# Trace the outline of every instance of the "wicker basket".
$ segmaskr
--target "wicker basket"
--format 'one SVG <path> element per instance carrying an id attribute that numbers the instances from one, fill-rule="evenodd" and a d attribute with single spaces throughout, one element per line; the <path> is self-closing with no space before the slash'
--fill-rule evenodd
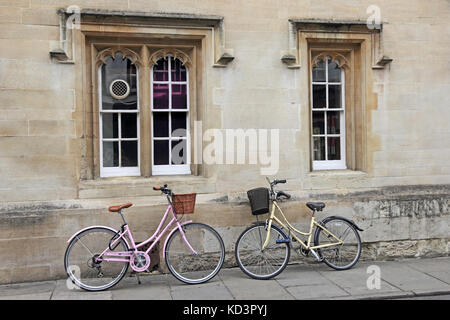
<path id="1" fill-rule="evenodd" d="M 173 207 L 175 211 L 176 214 L 191 214 L 194 212 L 196 197 L 196 193 L 193 193 L 189 194 L 177 194 L 173 195 L 172 199 L 173 203 Z"/>

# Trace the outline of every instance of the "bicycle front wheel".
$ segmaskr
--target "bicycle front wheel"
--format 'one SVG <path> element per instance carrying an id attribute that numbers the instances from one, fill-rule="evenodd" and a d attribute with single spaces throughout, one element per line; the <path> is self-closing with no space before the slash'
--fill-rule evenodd
<path id="1" fill-rule="evenodd" d="M 108 247 L 110 239 L 115 236 L 115 232 L 107 228 L 101 227 L 92 227 L 77 234 L 72 240 L 67 247 L 64 259 L 64 265 L 67 274 L 74 284 L 83 289 L 89 291 L 99 291 L 109 289 L 120 281 L 125 275 L 129 265 L 129 262 L 114 262 L 101 260 L 100 254 Z M 113 251 L 108 249 L 108 252 L 127 252 L 129 249 L 125 241 L 120 239 Z"/>
<path id="2" fill-rule="evenodd" d="M 326 229 L 325 231 L 319 227 L 317 227 L 314 238 L 315 246 L 324 245 L 330 245 L 329 246 L 317 249 L 317 253 L 322 257 L 324 262 L 333 269 L 340 270 L 345 270 L 350 268 L 357 263 L 361 253 L 361 240 L 357 231 L 351 223 L 343 219 L 335 217 L 321 223 Z M 336 243 L 336 239 L 330 234 L 332 234 L 344 242 L 338 245 L 331 245 L 331 244 Z"/>
<path id="3" fill-rule="evenodd" d="M 286 234 L 278 227 L 274 225 L 271 226 L 269 242 L 266 248 L 262 250 L 263 245 L 266 239 L 267 232 L 265 223 L 261 223 L 250 227 L 241 234 L 237 241 L 235 249 L 235 254 L 236 260 L 241 270 L 250 277 L 263 280 L 269 279 L 276 276 L 284 270 L 288 263 L 290 256 L 290 247 L 288 242 L 277 242 L 277 240 L 284 240 L 288 238 Z"/>
<path id="4" fill-rule="evenodd" d="M 179 280 L 188 284 L 197 284 L 206 282 L 213 278 L 219 271 L 223 264 L 225 256 L 225 247 L 221 236 L 211 227 L 207 225 L 199 223 L 189 223 L 182 226 L 183 233 L 178 229 L 172 234 L 168 240 L 165 252 L 165 258 L 166 264 L 170 272 Z"/>

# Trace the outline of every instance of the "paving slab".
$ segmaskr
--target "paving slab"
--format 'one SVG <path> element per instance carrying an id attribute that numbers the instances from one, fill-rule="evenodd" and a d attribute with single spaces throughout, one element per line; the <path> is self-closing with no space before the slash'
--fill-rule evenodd
<path id="1" fill-rule="evenodd" d="M 444 258 L 426 259 L 420 259 L 408 261 L 408 266 L 416 270 L 420 271 L 448 284 L 450 284 L 450 260 L 449 256 Z"/>
<path id="2" fill-rule="evenodd" d="M 217 280 L 198 285 L 193 285 L 183 284 L 175 285 L 170 287 L 171 295 L 174 300 L 232 300 L 233 298 L 229 291 L 222 281 Z"/>
<path id="3" fill-rule="evenodd" d="M 45 281 L 43 282 L 38 282 L 24 283 L 5 285 L 0 285 L 0 299 L 6 299 L 7 296 L 24 296 L 30 294 L 38 294 L 43 293 L 47 294 L 48 292 L 52 293 L 56 286 L 56 281 Z"/>
<path id="4" fill-rule="evenodd" d="M 142 284 L 138 284 L 136 277 L 124 279 L 116 286 L 111 289 L 112 297 L 113 300 L 170 300 L 172 299 L 168 282 L 164 277 L 156 276 L 144 276 L 140 278 Z"/>
<path id="5" fill-rule="evenodd" d="M 106 291 L 94 292 L 89 292 L 81 289 L 75 288 L 70 289 L 67 287 L 66 280 L 58 280 L 54 291 L 51 297 L 51 300 L 112 300 L 112 293 L 110 290 Z"/>
<path id="6" fill-rule="evenodd" d="M 49 291 L 47 292 L 32 293 L 28 294 L 14 295 L 0 296 L 0 300 L 50 300 L 51 297 L 53 292 Z"/>
<path id="7" fill-rule="evenodd" d="M 233 269 L 222 270 L 220 277 L 224 284 L 229 290 L 234 298 L 240 300 L 291 300 L 295 298 L 274 279 L 266 280 L 261 280 L 251 279 L 238 268 L 231 268 Z"/>
<path id="8" fill-rule="evenodd" d="M 390 261 L 388 262 L 381 262 L 379 263 L 382 279 L 392 285 L 404 291 L 411 291 L 417 294 L 427 294 L 433 292 L 450 292 L 450 285 L 429 275 L 408 266 L 408 262 L 399 263 L 398 261 Z"/>
<path id="9" fill-rule="evenodd" d="M 294 297 L 299 300 L 316 299 L 324 299 L 334 297 L 347 297 L 351 295 L 347 292 L 335 285 L 331 283 L 327 284 L 315 285 L 310 285 L 289 287 L 285 289 Z"/>
<path id="10" fill-rule="evenodd" d="M 367 267 L 370 265 L 377 265 L 376 263 L 368 264 L 364 264 L 360 263 L 355 265 L 354 267 L 348 270 L 337 271 L 329 268 L 325 270 L 321 269 L 320 274 L 350 294 L 356 296 L 366 296 L 371 295 L 376 296 L 387 295 L 391 295 L 395 293 L 402 293 L 402 290 L 381 279 L 379 288 L 368 289 L 367 280 L 371 273 L 367 273 Z"/>
<path id="11" fill-rule="evenodd" d="M 323 276 L 317 271 L 317 267 L 306 265 L 288 265 L 284 271 L 275 278 L 274 278 L 278 283 L 284 287 L 298 286 L 311 285 L 324 285 L 329 284 L 329 280 Z"/>

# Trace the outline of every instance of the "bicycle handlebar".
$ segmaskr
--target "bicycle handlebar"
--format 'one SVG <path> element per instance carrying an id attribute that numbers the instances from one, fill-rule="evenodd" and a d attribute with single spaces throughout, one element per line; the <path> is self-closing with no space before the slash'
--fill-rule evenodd
<path id="1" fill-rule="evenodd" d="M 172 194 L 172 193 L 171 189 L 167 188 L 167 184 L 163 185 L 165 186 L 157 186 L 153 187 L 153 190 L 158 191 L 160 191 L 165 194 Z"/>
<path id="2" fill-rule="evenodd" d="M 286 193 L 282 191 L 278 191 L 277 194 L 277 198 L 281 196 L 283 196 L 287 199 L 290 199 L 291 197 L 291 195 Z"/>

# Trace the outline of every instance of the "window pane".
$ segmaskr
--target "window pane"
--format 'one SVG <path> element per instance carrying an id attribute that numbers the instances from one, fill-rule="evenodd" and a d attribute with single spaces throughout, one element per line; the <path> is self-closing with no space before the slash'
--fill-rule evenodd
<path id="1" fill-rule="evenodd" d="M 122 120 L 121 127 L 121 137 L 124 138 L 137 138 L 137 114 L 133 113 L 122 113 L 121 116 L 121 122 Z"/>
<path id="2" fill-rule="evenodd" d="M 169 163 L 169 140 L 154 140 L 154 150 L 153 148 L 154 154 L 154 165 L 168 165 Z"/>
<path id="3" fill-rule="evenodd" d="M 329 85 L 329 108 L 341 108 L 342 104 L 341 103 L 341 85 Z"/>
<path id="4" fill-rule="evenodd" d="M 182 61 L 178 59 L 175 59 L 171 58 L 171 80 L 174 81 L 186 81 L 186 67 L 184 66 L 182 66 Z"/>
<path id="5" fill-rule="evenodd" d="M 326 133 L 324 131 L 325 124 L 324 126 L 324 116 L 325 112 L 318 112 L 314 111 L 313 114 L 313 134 L 322 134 Z"/>
<path id="6" fill-rule="evenodd" d="M 159 59 L 157 63 L 157 64 L 154 65 L 153 70 L 153 79 L 156 81 L 168 81 L 168 60 L 166 59 Z"/>
<path id="7" fill-rule="evenodd" d="M 325 138 L 323 137 L 313 137 L 313 149 L 314 159 L 312 160 L 326 160 L 325 157 Z"/>
<path id="8" fill-rule="evenodd" d="M 187 109 L 187 86 L 185 85 L 172 85 L 172 108 L 177 109 Z"/>
<path id="9" fill-rule="evenodd" d="M 174 164 L 186 164 L 186 156 L 187 152 L 186 147 L 187 147 L 186 140 L 172 140 L 171 142 L 172 148 L 171 153 L 172 151 L 171 163 Z"/>
<path id="10" fill-rule="evenodd" d="M 339 160 L 341 159 L 340 150 L 340 137 L 328 137 L 328 160 Z"/>
<path id="11" fill-rule="evenodd" d="M 122 57 L 121 53 L 117 53 L 114 59 L 110 58 L 106 58 L 106 63 L 102 67 L 102 82 L 101 86 L 102 92 L 102 108 L 105 110 L 117 109 L 136 110 L 137 108 L 137 70 L 135 65 L 133 65 L 129 59 Z M 110 87 L 113 82 L 119 79 L 125 81 L 128 85 L 130 89 L 129 95 L 123 99 L 117 99 L 113 98 L 110 91 Z"/>
<path id="12" fill-rule="evenodd" d="M 102 126 L 103 138 L 118 138 L 118 114 L 116 113 L 103 113 L 102 116 Z"/>
<path id="13" fill-rule="evenodd" d="M 334 61 L 329 63 L 328 64 L 328 82 L 340 82 L 341 80 L 341 70 L 338 66 L 338 64 Z"/>
<path id="14" fill-rule="evenodd" d="M 153 115 L 153 133 L 154 137 L 169 137 L 169 120 L 168 116 L 170 114 L 167 112 L 154 112 Z"/>
<path id="15" fill-rule="evenodd" d="M 326 86 L 324 85 L 313 85 L 313 108 L 326 108 Z"/>
<path id="16" fill-rule="evenodd" d="M 327 113 L 327 134 L 340 134 L 340 111 L 330 111 L 328 112 Z"/>
<path id="17" fill-rule="evenodd" d="M 119 165 L 119 159 L 118 142 L 103 142 L 103 167 L 118 167 Z"/>
<path id="18" fill-rule="evenodd" d="M 158 109 L 168 109 L 169 107 L 169 88 L 167 84 L 154 84 L 153 89 L 153 108 Z"/>
<path id="19" fill-rule="evenodd" d="M 313 68 L 313 72 L 312 73 L 314 82 L 325 82 L 326 78 L 325 77 L 325 65 L 324 61 L 320 60 L 317 64 L 317 66 Z"/>
<path id="20" fill-rule="evenodd" d="M 121 144 L 121 166 L 124 167 L 134 167 L 138 166 L 138 142 L 136 141 L 122 141 Z"/>
<path id="21" fill-rule="evenodd" d="M 172 112 L 171 116 L 172 126 L 172 136 L 181 137 L 186 137 L 186 133 L 187 125 L 186 127 L 187 121 L 187 113 L 185 112 Z"/>

